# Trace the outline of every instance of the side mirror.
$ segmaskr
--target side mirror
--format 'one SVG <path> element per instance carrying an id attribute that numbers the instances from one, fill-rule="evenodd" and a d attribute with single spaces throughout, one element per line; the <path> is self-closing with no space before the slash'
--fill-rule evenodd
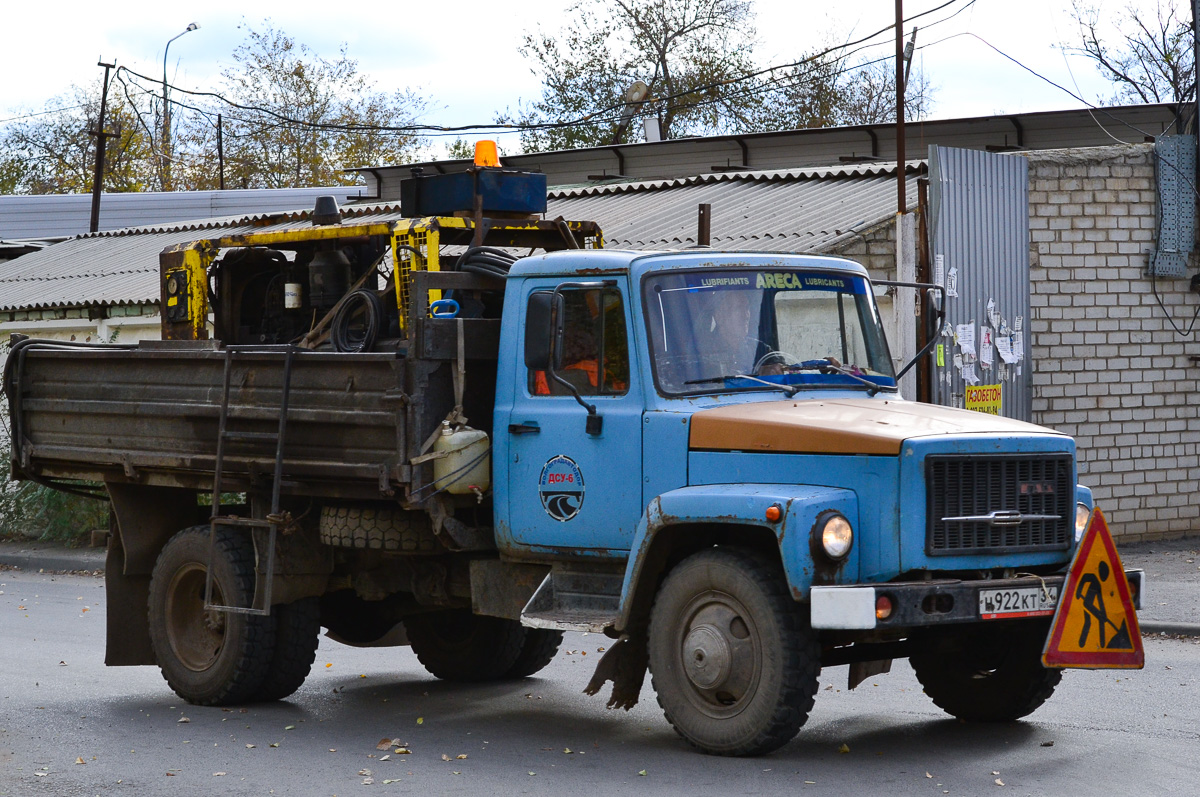
<path id="1" fill-rule="evenodd" d="M 944 319 L 944 309 L 940 293 L 928 289 L 923 295 L 922 319 L 924 323 L 925 341 L 931 340 L 940 335 Z"/>
<path id="2" fill-rule="evenodd" d="M 564 304 L 562 296 L 551 291 L 537 291 L 530 296 L 525 323 L 524 356 L 526 367 L 536 371 L 552 371 L 558 369 L 561 364 L 561 357 L 564 335 Z"/>

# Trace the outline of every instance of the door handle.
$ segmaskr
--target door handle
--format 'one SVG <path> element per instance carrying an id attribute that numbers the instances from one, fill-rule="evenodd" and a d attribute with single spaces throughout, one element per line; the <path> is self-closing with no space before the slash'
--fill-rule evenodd
<path id="1" fill-rule="evenodd" d="M 540 426 L 534 422 L 529 422 L 520 424 L 510 424 L 508 428 L 510 433 L 515 435 L 528 434 L 536 434 L 540 433 Z"/>

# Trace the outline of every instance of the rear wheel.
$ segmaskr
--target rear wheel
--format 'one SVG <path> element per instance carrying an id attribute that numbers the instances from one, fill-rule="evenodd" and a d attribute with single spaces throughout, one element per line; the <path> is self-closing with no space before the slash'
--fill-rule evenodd
<path id="1" fill-rule="evenodd" d="M 791 599 L 778 564 L 755 552 L 736 548 L 711 548 L 689 556 L 670 572 L 655 598 L 649 626 L 649 661 L 653 685 L 668 721 L 687 741 L 706 753 L 722 755 L 755 755 L 770 752 L 795 737 L 813 705 L 819 671 L 819 648 L 799 606 Z"/>
<path id="2" fill-rule="evenodd" d="M 1048 699 L 1062 678 L 1062 670 L 1043 668 L 1041 661 L 1042 648 L 1049 628 L 1047 622 L 1025 621 L 978 628 L 936 629 L 915 641 L 916 652 L 910 658 L 910 662 L 926 693 L 936 705 L 951 715 L 967 721 L 1012 721 L 1032 713 Z"/>
<path id="3" fill-rule="evenodd" d="M 557 653 L 563 639 L 563 632 L 549 629 L 525 628 L 525 639 L 517 659 L 503 677 L 517 679 L 530 676 L 540 671 L 550 663 Z"/>
<path id="4" fill-rule="evenodd" d="M 273 659 L 276 618 L 205 610 L 205 589 L 210 547 L 208 526 L 195 526 L 179 532 L 165 545 L 154 566 L 149 591 L 148 620 L 152 646 L 163 676 L 171 688 L 186 701 L 202 705 L 226 705 L 252 699 L 263 683 Z M 212 598 L 215 605 L 249 606 L 255 586 L 255 555 L 250 535 L 230 529 L 218 529 L 212 548 L 213 587 Z"/>
<path id="5" fill-rule="evenodd" d="M 305 681 L 314 661 L 320 635 L 320 603 L 318 597 L 308 597 L 286 604 L 274 606 L 272 612 L 276 621 L 276 638 L 274 651 L 271 662 L 255 699 L 266 701 L 280 700 L 293 694 Z"/>
<path id="6" fill-rule="evenodd" d="M 442 680 L 472 682 L 499 680 L 508 676 L 521 657 L 526 639 L 525 628 L 515 621 L 499 618 L 472 614 L 469 610 L 455 610 L 413 616 L 404 621 L 412 649 L 428 672 Z"/>

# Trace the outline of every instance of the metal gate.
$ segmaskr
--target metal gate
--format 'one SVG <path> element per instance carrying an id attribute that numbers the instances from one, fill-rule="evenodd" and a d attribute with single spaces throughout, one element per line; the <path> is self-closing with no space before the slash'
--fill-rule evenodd
<path id="1" fill-rule="evenodd" d="M 1025 157 L 937 146 L 929 146 L 929 228 L 932 280 L 947 287 L 947 320 L 931 357 L 932 394 L 936 403 L 988 412 L 1022 420 L 1031 420 L 1031 367 L 1029 355 L 1030 297 L 1028 206 L 1028 163 Z"/>

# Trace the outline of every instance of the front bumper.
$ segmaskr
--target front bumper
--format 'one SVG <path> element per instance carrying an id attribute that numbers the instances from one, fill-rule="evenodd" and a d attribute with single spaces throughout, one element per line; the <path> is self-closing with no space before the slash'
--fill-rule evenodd
<path id="1" fill-rule="evenodd" d="M 811 588 L 811 624 L 814 629 L 845 630 L 879 630 L 1045 616 L 1053 616 L 1057 602 L 1044 597 L 1061 593 L 1065 575 L 1054 575 L 982 580 L 938 580 L 845 586 L 815 586 Z M 1010 591 L 1031 601 L 1022 606 L 1020 601 L 1000 612 L 986 613 L 981 605 L 981 592 Z M 1140 609 L 1144 584 L 1144 571 L 1140 569 L 1125 569 L 1135 609 Z M 877 616 L 878 600 L 883 597 L 890 601 L 891 609 L 885 618 Z"/>

